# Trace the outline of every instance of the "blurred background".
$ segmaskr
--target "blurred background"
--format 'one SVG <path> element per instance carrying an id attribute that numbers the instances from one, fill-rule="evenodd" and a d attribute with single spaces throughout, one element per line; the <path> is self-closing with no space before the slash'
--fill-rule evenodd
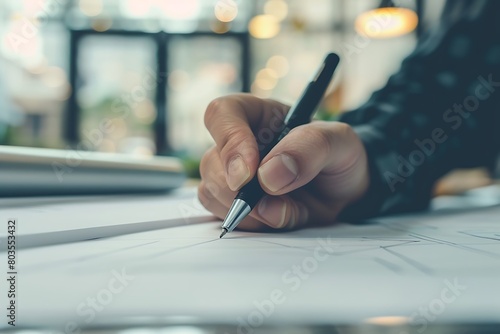
<path id="1" fill-rule="evenodd" d="M 319 117 L 330 118 L 341 112 L 362 104 L 374 90 L 384 85 L 389 75 L 397 70 L 402 59 L 411 52 L 418 38 L 438 24 L 444 0 L 403 0 L 397 1 L 361 0 L 36 0 L 1 0 L 0 8 L 0 144 L 52 148 L 67 148 L 138 155 L 173 155 L 195 164 L 212 142 L 203 124 L 203 114 L 208 103 L 214 98 L 236 92 L 250 92 L 260 97 L 271 98 L 290 104 L 297 99 L 327 52 L 334 51 L 341 55 L 342 65 L 319 112 Z M 396 10 L 391 20 L 379 9 Z"/>

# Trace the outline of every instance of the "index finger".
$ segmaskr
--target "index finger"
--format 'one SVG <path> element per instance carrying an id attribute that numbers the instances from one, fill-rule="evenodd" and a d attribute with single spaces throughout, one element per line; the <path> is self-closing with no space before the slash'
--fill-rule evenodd
<path id="1" fill-rule="evenodd" d="M 283 118 L 287 110 L 286 106 L 274 101 L 260 99 L 256 97 L 246 94 L 239 94 L 216 99 L 210 103 L 206 111 L 204 120 L 207 128 L 211 135 L 214 139 L 225 170 L 227 183 L 232 190 L 235 191 L 248 182 L 255 174 L 260 161 L 259 154 L 259 149 L 256 138 L 256 133 L 268 121 L 273 113 Z"/>

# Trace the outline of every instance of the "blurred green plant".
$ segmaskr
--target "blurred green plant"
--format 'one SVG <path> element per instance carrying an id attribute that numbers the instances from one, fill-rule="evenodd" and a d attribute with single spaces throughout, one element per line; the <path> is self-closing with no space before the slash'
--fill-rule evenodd
<path id="1" fill-rule="evenodd" d="M 181 158 L 181 160 L 183 164 L 188 178 L 197 179 L 201 179 L 201 176 L 199 171 L 200 163 L 200 159 L 192 157 L 183 157 L 185 158 Z"/>
<path id="2" fill-rule="evenodd" d="M 316 120 L 329 121 L 333 121 L 337 120 L 340 114 L 338 110 L 333 110 L 323 107 L 325 106 L 320 105 L 318 108 L 317 112 L 315 113 L 314 118 Z"/>

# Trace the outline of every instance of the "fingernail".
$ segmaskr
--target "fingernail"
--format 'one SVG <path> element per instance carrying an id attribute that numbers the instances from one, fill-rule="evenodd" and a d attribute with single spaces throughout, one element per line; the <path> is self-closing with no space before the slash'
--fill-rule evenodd
<path id="1" fill-rule="evenodd" d="M 279 154 L 274 157 L 258 169 L 259 175 L 261 181 L 265 187 L 274 192 L 279 190 L 290 184 L 297 178 L 298 170 L 296 162 L 292 158 L 285 154 Z"/>
<path id="2" fill-rule="evenodd" d="M 241 156 L 238 156 L 231 161 L 228 166 L 228 185 L 231 190 L 235 191 L 239 189 L 242 185 L 250 176 L 250 172 L 248 168 L 243 160 Z"/>
<path id="3" fill-rule="evenodd" d="M 279 228 L 283 227 L 285 225 L 286 211 L 287 207 L 286 202 L 278 197 L 266 196 L 259 202 L 257 210 L 260 216 L 270 223 L 272 227 Z"/>

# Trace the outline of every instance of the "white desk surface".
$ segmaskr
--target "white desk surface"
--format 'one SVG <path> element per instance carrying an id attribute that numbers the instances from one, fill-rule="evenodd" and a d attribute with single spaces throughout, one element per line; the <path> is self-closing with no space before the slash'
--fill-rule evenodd
<path id="1" fill-rule="evenodd" d="M 193 192 L 181 192 L 165 197 L 91 197 L 55 202 L 49 199 L 0 199 L 1 219 L 17 218 L 20 245 L 24 236 L 36 239 L 36 233 L 47 229 L 36 225 L 54 225 L 53 234 L 66 223 L 72 238 L 84 222 L 99 232 L 98 223 L 116 227 L 103 238 L 68 243 L 35 247 L 18 250 L 18 324 L 26 326 L 46 325 L 61 329 L 74 324 L 79 328 L 123 321 L 151 322 L 159 319 L 190 323 L 220 323 L 253 328 L 275 324 L 357 323 L 374 318 L 392 316 L 418 326 L 437 323 L 498 322 L 500 309 L 500 211 L 498 189 L 488 189 L 471 197 L 443 198 L 435 201 L 431 212 L 374 219 L 362 225 L 338 224 L 324 228 L 313 228 L 287 233 L 272 234 L 235 232 L 219 241 L 220 224 L 198 205 Z M 165 228 L 150 224 L 151 221 L 163 221 Z M 138 232 L 136 223 L 144 224 L 146 231 Z M 134 225 L 134 230 L 123 232 L 123 226 Z M 0 254 L 1 262 L 6 263 L 6 252 Z M 7 299 L 2 297 L 0 306 L 3 310 Z M 68 216 L 68 207 L 76 214 Z M 60 238 L 69 234 L 55 234 Z"/>

